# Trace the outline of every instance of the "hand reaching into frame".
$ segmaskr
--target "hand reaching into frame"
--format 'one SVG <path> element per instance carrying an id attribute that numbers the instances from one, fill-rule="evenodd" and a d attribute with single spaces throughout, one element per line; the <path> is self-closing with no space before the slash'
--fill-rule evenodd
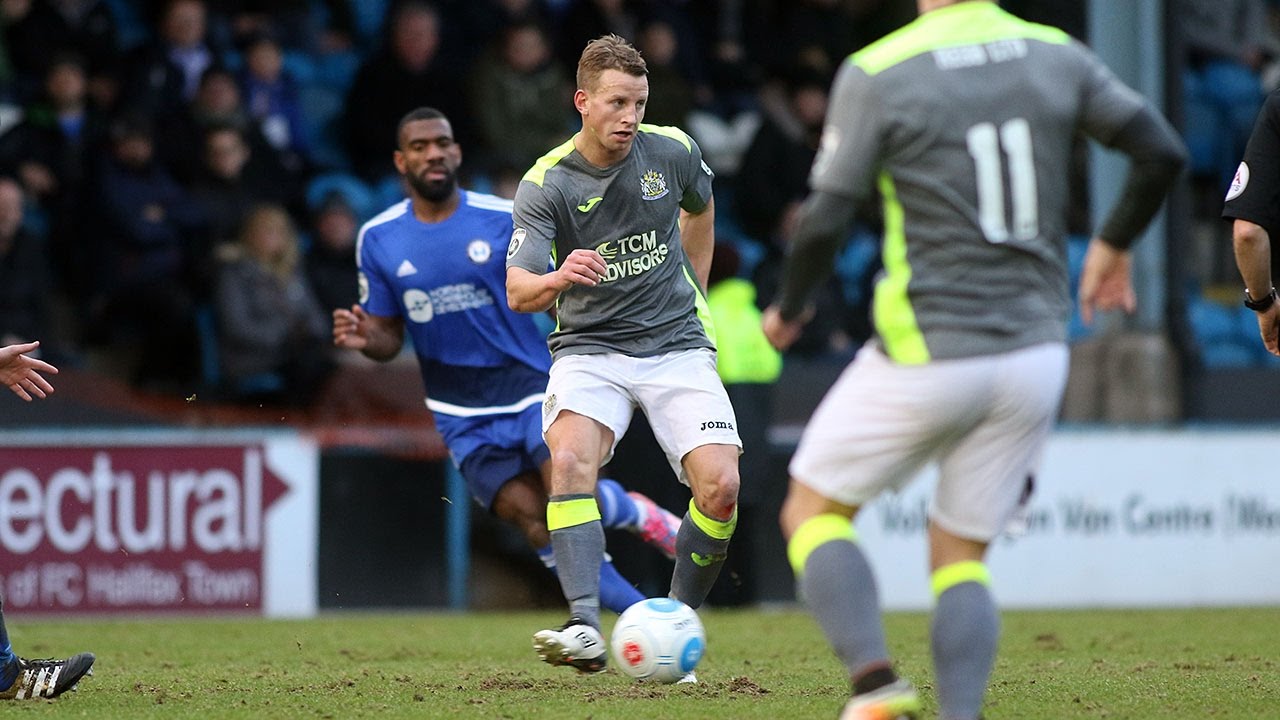
<path id="1" fill-rule="evenodd" d="M 39 341 L 26 343 L 10 345 L 0 348 L 0 383 L 6 386 L 22 399 L 29 402 L 35 397 L 44 398 L 55 391 L 53 387 L 40 373 L 57 374 L 59 370 L 52 365 L 28 355 L 39 347 Z"/>

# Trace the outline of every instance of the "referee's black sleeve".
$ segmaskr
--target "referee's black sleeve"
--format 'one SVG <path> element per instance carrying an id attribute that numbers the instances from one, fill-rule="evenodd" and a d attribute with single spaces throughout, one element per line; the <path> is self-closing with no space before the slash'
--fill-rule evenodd
<path id="1" fill-rule="evenodd" d="M 1246 148 L 1243 160 L 1231 185 L 1227 190 L 1222 213 L 1222 218 L 1247 220 L 1261 226 L 1273 235 L 1280 227 L 1280 91 L 1273 91 L 1267 98 L 1258 116 Z"/>

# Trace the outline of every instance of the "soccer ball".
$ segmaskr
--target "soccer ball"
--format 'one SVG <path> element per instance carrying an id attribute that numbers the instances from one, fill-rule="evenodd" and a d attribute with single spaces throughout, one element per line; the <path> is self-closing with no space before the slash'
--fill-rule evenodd
<path id="1" fill-rule="evenodd" d="M 686 604 L 670 598 L 650 598 L 632 605 L 619 616 L 611 634 L 611 652 L 616 666 L 625 674 L 638 680 L 675 683 L 694 669 L 702 657 L 706 646 L 704 629 L 696 612 Z"/>

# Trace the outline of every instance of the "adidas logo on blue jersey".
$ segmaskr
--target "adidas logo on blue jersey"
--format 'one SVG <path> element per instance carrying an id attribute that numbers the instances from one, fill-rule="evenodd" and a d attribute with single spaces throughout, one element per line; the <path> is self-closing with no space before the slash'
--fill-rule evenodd
<path id="1" fill-rule="evenodd" d="M 404 259 L 397 269 L 396 274 L 397 277 L 406 277 L 417 273 L 418 271 L 414 265 L 407 259 Z"/>

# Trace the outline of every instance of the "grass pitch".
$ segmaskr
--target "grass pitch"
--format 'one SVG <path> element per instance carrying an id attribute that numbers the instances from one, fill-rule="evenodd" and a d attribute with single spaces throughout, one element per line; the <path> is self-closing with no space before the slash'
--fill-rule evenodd
<path id="1" fill-rule="evenodd" d="M 848 690 L 841 671 L 809 616 L 798 610 L 706 610 L 702 614 L 708 634 L 708 653 L 698 670 L 700 685 L 640 685 L 615 672 L 588 677 L 538 663 L 529 643 L 533 631 L 560 623 L 561 615 L 543 612 L 511 613 L 331 614 L 308 622 L 246 619 L 38 622 L 10 616 L 13 647 L 26 656 L 50 656 L 90 649 L 98 654 L 95 675 L 58 701 L 26 701 L 4 707 L 5 717 L 169 718 L 460 718 L 590 720 L 835 718 Z M 1005 612 L 1000 653 L 987 697 L 987 720 L 1090 719 L 1125 720 L 1248 719 L 1280 717 L 1280 607 L 1224 610 Z M 892 614 L 886 620 L 889 639 L 900 669 L 921 688 L 928 718 L 936 717 L 925 614 Z"/>

